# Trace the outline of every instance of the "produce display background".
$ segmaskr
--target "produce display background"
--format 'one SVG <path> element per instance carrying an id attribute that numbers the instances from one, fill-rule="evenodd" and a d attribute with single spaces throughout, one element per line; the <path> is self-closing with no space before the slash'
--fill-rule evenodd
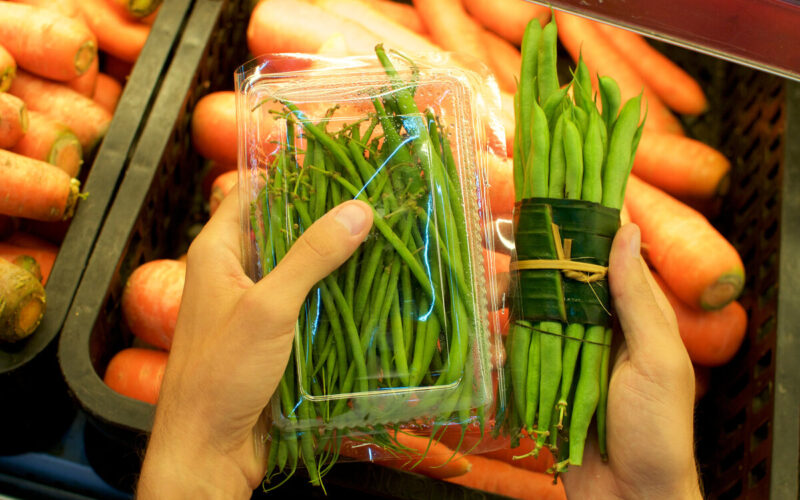
<path id="1" fill-rule="evenodd" d="M 751 317 L 744 347 L 730 364 L 713 371 L 711 391 L 699 406 L 697 417 L 698 455 L 709 499 L 767 498 L 772 474 L 792 478 L 795 493 L 797 484 L 797 425 L 775 442 L 773 412 L 798 407 L 796 384 L 777 364 L 779 280 L 783 166 L 787 112 L 786 84 L 782 79 L 665 45 L 668 54 L 697 78 L 707 91 L 712 110 L 699 118 L 686 121 L 688 134 L 720 149 L 732 161 L 731 188 L 714 223 L 741 253 L 746 267 L 747 283 L 741 301 Z M 174 125 L 161 115 L 150 136 L 155 140 L 162 133 L 160 147 L 149 151 L 140 143 L 141 161 L 129 173 L 104 228 L 76 299 L 59 350 L 66 378 L 95 424 L 87 427 L 87 453 L 100 474 L 110 480 L 130 481 L 138 458 L 130 445 L 141 445 L 152 420 L 152 406 L 119 396 L 103 385 L 100 378 L 110 357 L 132 340 L 120 321 L 119 301 L 124 280 L 137 265 L 157 257 L 177 257 L 186 247 L 188 228 L 201 222 L 200 200 L 189 186 L 200 186 L 202 160 L 191 149 L 189 134 L 189 112 L 200 97 L 213 89 L 232 88 L 232 69 L 243 61 L 247 11 L 237 2 L 226 3 L 213 33 L 199 24 L 214 22 L 222 0 L 198 0 L 192 18 L 198 29 L 187 28 L 182 43 L 206 53 L 193 63 L 176 57 L 171 72 L 194 75 L 187 99 L 171 105 L 180 108 Z M 446 498 L 449 485 L 402 473 L 356 464 L 335 469 L 328 481 L 347 481 L 348 474 L 337 476 L 336 470 L 350 470 L 352 483 L 384 497 L 407 494 L 406 483 L 421 482 L 413 498 Z M 794 461 L 771 461 L 780 446 L 794 446 Z M 790 388 L 788 402 L 782 394 L 782 409 L 776 406 L 775 386 Z M 106 451 L 91 459 L 91 449 Z M 780 498 L 778 489 L 773 487 L 772 498 Z M 302 487 L 302 482 L 294 481 L 289 488 Z"/>
<path id="2" fill-rule="evenodd" d="M 47 310 L 37 331 L 26 340 L 14 345 L 0 344 L 0 401 L 15 411 L 0 412 L 0 454 L 45 447 L 60 436 L 70 423 L 74 414 L 74 403 L 69 397 L 56 360 L 57 339 L 92 250 L 128 159 L 128 154 L 145 121 L 160 84 L 163 71 L 168 64 L 174 46 L 180 38 L 184 21 L 190 10 L 191 0 L 172 0 L 160 13 L 151 30 L 151 34 L 124 88 L 106 136 L 95 153 L 84 160 L 81 190 L 90 194 L 85 200 L 80 201 L 65 238 L 61 245 L 46 287 Z"/>

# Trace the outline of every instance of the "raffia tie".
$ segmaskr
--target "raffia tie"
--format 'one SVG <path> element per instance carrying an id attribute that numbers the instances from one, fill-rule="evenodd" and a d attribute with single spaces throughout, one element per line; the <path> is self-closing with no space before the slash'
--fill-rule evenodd
<path id="1" fill-rule="evenodd" d="M 517 261 L 511 263 L 511 270 L 533 270 L 537 269 L 552 270 L 559 270 L 568 278 L 578 281 L 588 283 L 596 282 L 605 278 L 607 274 L 608 268 L 604 266 L 570 260 L 572 239 L 566 239 L 562 242 L 558 225 L 552 223 L 552 229 L 556 250 L 557 259 L 540 259 Z"/>

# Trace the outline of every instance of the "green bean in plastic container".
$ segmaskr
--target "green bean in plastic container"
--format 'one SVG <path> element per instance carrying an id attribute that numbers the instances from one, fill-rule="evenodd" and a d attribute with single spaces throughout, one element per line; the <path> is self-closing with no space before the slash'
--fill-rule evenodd
<path id="1" fill-rule="evenodd" d="M 488 451 L 479 438 L 494 430 L 495 414 L 506 406 L 502 367 L 503 340 L 489 331 L 489 311 L 497 309 L 497 286 L 491 263 L 482 256 L 492 253 L 494 238 L 487 232 L 493 217 L 487 194 L 486 164 L 489 153 L 504 155 L 497 113 L 500 97 L 495 83 L 478 63 L 446 54 L 405 56 L 377 46 L 374 55 L 342 58 L 289 54 L 268 55 L 245 65 L 236 72 L 242 238 L 246 270 L 257 281 L 275 267 L 307 227 L 342 202 L 356 198 L 371 205 L 374 223 L 369 235 L 348 261 L 315 286 L 307 298 L 296 323 L 293 351 L 270 407 L 271 425 L 267 483 L 304 465 L 313 484 L 322 484 L 323 475 L 337 459 L 416 461 L 443 448 L 437 443 L 448 430 L 456 439 L 449 454 Z M 425 449 L 413 450 L 405 436 L 428 439 Z"/>

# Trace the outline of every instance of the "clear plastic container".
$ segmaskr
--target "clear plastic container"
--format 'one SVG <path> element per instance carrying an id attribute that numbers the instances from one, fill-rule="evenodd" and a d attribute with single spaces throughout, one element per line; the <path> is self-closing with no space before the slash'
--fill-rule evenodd
<path id="1" fill-rule="evenodd" d="M 503 154 L 503 132 L 496 115 L 500 100 L 496 85 L 479 64 L 449 55 L 405 57 L 390 53 L 382 62 L 375 56 L 340 58 L 282 54 L 251 61 L 236 73 L 240 179 L 245 267 L 256 281 L 270 271 L 310 224 L 338 204 L 357 197 L 373 206 L 374 224 L 365 242 L 348 261 L 311 291 L 296 324 L 294 350 L 272 405 L 273 436 L 312 436 L 315 450 L 328 445 L 333 438 L 386 434 L 390 428 L 425 433 L 449 425 L 480 429 L 481 435 L 491 424 L 495 406 L 504 402 L 502 373 L 492 355 L 503 353 L 502 338 L 490 335 L 488 311 L 497 309 L 493 262 L 483 262 L 484 249 L 493 250 L 492 214 L 487 195 L 486 163 L 489 152 Z"/>

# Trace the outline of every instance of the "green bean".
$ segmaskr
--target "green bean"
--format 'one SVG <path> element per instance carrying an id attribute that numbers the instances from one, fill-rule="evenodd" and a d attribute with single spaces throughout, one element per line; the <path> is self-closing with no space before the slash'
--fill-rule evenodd
<path id="1" fill-rule="evenodd" d="M 580 133 L 581 137 L 585 137 L 588 129 L 589 119 L 589 114 L 580 107 L 573 107 L 571 111 L 572 111 L 573 115 L 572 119 L 577 126 Z"/>
<path id="2" fill-rule="evenodd" d="M 532 126 L 532 139 L 533 149 L 529 155 L 529 163 L 526 167 L 525 197 L 547 197 L 549 181 L 549 170 L 550 144 L 549 129 L 547 119 L 544 110 L 534 100 L 532 117 L 533 121 Z"/>
<path id="3" fill-rule="evenodd" d="M 566 88 L 560 89 L 551 95 L 541 106 L 543 110 L 550 128 L 551 136 L 558 119 L 561 116 L 565 103 L 569 103 L 566 98 L 567 94 L 567 90 Z"/>
<path id="4" fill-rule="evenodd" d="M 558 120 L 555 127 L 551 144 L 549 163 L 550 167 L 548 197 L 553 198 L 560 199 L 564 198 L 565 166 L 565 158 L 563 146 L 564 140 L 564 116 L 562 115 Z"/>
<path id="5" fill-rule="evenodd" d="M 618 209 L 622 206 L 625 186 L 631 164 L 633 142 L 639 123 L 640 116 L 641 94 L 635 98 L 631 99 L 623 106 L 610 137 L 607 160 L 603 178 L 603 194 L 602 205 Z"/>
<path id="6" fill-rule="evenodd" d="M 278 430 L 278 427 L 273 425 L 270 430 L 270 434 L 271 438 L 269 444 L 269 448 L 266 473 L 267 481 L 268 483 L 272 472 L 278 464 L 278 453 L 280 445 L 280 434 Z"/>
<path id="7" fill-rule="evenodd" d="M 528 361 L 531 338 L 532 325 L 526 321 L 520 321 L 511 327 L 509 334 L 510 342 L 508 353 L 510 370 L 511 385 L 514 398 L 514 405 L 519 417 L 520 421 L 526 421 L 525 415 L 526 407 L 526 390 Z"/>
<path id="8" fill-rule="evenodd" d="M 580 55 L 573 79 L 572 90 L 575 102 L 579 107 L 589 115 L 596 110 L 596 106 L 592 98 L 592 90 L 590 74 L 588 68 Z"/>
<path id="9" fill-rule="evenodd" d="M 282 440 L 278 442 L 278 450 L 277 465 L 279 472 L 283 472 L 286 466 L 288 459 L 288 445 L 286 440 Z"/>
<path id="10" fill-rule="evenodd" d="M 553 19 L 543 28 L 538 53 L 538 61 L 537 74 L 539 98 L 540 102 L 545 102 L 552 93 L 558 91 L 560 87 L 557 72 L 557 29 L 555 19 Z"/>
<path id="11" fill-rule="evenodd" d="M 401 272 L 401 287 L 403 300 L 402 313 L 403 339 L 404 345 L 406 349 L 404 355 L 406 359 L 410 358 L 412 351 L 412 340 L 414 327 L 413 322 L 414 310 L 415 312 L 410 273 L 407 264 L 403 262 Z"/>
<path id="12" fill-rule="evenodd" d="M 605 334 L 605 328 L 601 326 L 590 326 L 586 332 L 586 341 L 582 347 L 580 372 L 575 392 L 569 432 L 569 463 L 578 466 L 582 465 L 583 452 L 588 430 L 598 402 L 600 389 L 599 380 L 602 351 L 602 344 Z"/>
<path id="13" fill-rule="evenodd" d="M 603 460 L 607 460 L 607 443 L 606 422 L 608 398 L 609 371 L 610 353 L 610 346 L 612 338 L 612 329 L 606 327 L 604 335 L 600 367 L 599 397 L 596 420 L 598 435 L 598 449 Z"/>
<path id="14" fill-rule="evenodd" d="M 374 283 L 374 276 L 383 257 L 383 252 L 385 244 L 385 240 L 377 238 L 367 252 L 365 258 L 366 264 L 362 268 L 353 303 L 353 311 L 354 321 L 361 326 L 363 319 L 363 315 L 365 311 L 368 297 Z"/>
<path id="15" fill-rule="evenodd" d="M 619 86 L 613 78 L 606 76 L 599 76 L 598 83 L 602 106 L 602 115 L 607 129 L 610 133 L 613 130 L 621 104 L 621 96 Z"/>
<path id="16" fill-rule="evenodd" d="M 597 203 L 600 203 L 602 199 L 602 169 L 605 155 L 603 141 L 601 131 L 605 126 L 599 113 L 595 109 L 591 114 L 590 120 L 583 148 L 584 172 L 581 199 Z"/>
<path id="17" fill-rule="evenodd" d="M 513 151 L 512 168 L 516 202 L 525 198 L 524 193 L 527 186 L 524 180 L 525 174 L 525 164 L 522 159 L 529 153 L 522 154 L 522 133 L 521 120 L 515 120 L 515 127 L 513 147 Z M 521 116 L 520 97 L 518 92 L 514 94 L 514 110 L 515 116 Z"/>
<path id="18" fill-rule="evenodd" d="M 398 294 L 394 294 L 394 299 L 392 303 L 390 324 L 391 328 L 394 358 L 397 377 L 404 386 L 408 387 L 410 383 L 407 357 L 406 356 L 406 346 L 404 336 L 404 331 Z"/>
<path id="19" fill-rule="evenodd" d="M 345 274 L 344 293 L 346 301 L 355 312 L 354 305 L 355 283 L 358 268 L 361 261 L 362 245 L 356 248 L 353 254 L 348 260 L 345 266 Z M 354 313 L 354 321 L 358 322 Z"/>
<path id="20" fill-rule="evenodd" d="M 566 329 L 563 353 L 560 398 L 557 404 L 559 411 L 558 429 L 563 428 L 563 419 L 567 409 L 569 397 L 572 388 L 572 384 L 578 357 L 585 332 L 585 327 L 581 324 L 569 324 Z"/>
<path id="21" fill-rule="evenodd" d="M 538 71 L 538 47 L 542 32 L 538 19 L 533 19 L 527 24 L 522 41 L 522 57 L 518 89 L 520 113 L 515 115 L 519 117 L 517 121 L 520 125 L 520 138 L 521 165 L 527 165 L 527 157 L 531 149 L 532 129 L 531 129 L 533 105 L 537 100 L 536 76 Z"/>
<path id="22" fill-rule="evenodd" d="M 541 340 L 540 355 L 541 359 L 540 370 L 540 376 L 538 424 L 539 433 L 537 437 L 537 448 L 544 443 L 548 435 L 561 379 L 562 363 L 562 338 L 563 328 L 561 323 L 549 321 L 544 321 L 540 324 L 540 328 L 544 333 L 540 334 Z"/>
<path id="23" fill-rule="evenodd" d="M 320 289 L 320 293 L 333 336 L 338 359 L 342 361 L 338 366 L 338 371 L 340 380 L 344 381 L 346 367 L 344 361 L 348 359 L 346 355 L 346 343 L 338 312 L 333 298 L 323 280 L 319 285 Z M 348 340 L 352 351 L 356 345 L 360 345 L 355 339 L 349 336 Z M 359 366 L 359 371 L 366 373 L 366 367 Z"/>
<path id="24" fill-rule="evenodd" d="M 541 365 L 541 339 L 542 335 L 538 330 L 538 323 L 537 326 L 531 329 L 529 346 L 525 389 L 526 387 L 524 418 L 522 421 L 522 426 L 527 429 L 528 433 L 532 436 L 536 415 L 536 411 L 539 405 L 539 396 Z"/>
<path id="25" fill-rule="evenodd" d="M 563 147 L 566 165 L 565 182 L 565 198 L 570 199 L 579 200 L 581 197 L 584 165 L 583 164 L 582 139 L 577 126 L 571 119 L 565 116 L 563 134 Z"/>

